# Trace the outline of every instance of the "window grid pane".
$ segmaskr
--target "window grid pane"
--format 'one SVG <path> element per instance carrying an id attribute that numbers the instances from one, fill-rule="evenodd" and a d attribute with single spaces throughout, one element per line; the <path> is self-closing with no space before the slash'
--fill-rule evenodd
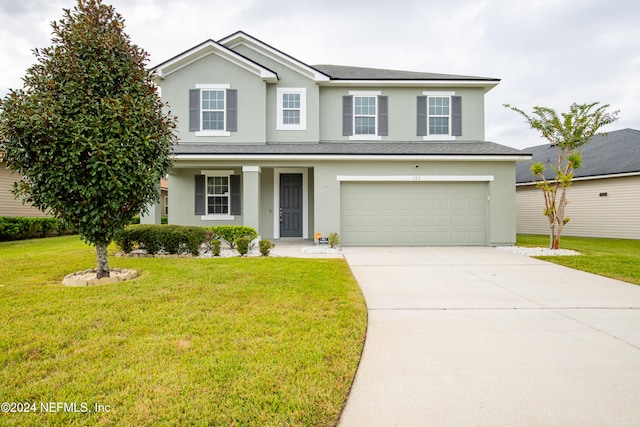
<path id="1" fill-rule="evenodd" d="M 449 97 L 429 97 L 429 116 L 449 116 Z"/>
<path id="2" fill-rule="evenodd" d="M 298 110 L 283 110 L 283 124 L 300 124 L 300 111 Z"/>
<path id="3" fill-rule="evenodd" d="M 429 134 L 434 135 L 449 135 L 449 117 L 429 117 Z"/>
<path id="4" fill-rule="evenodd" d="M 355 115 L 361 115 L 374 116 L 376 113 L 376 97 L 355 97 L 354 101 L 355 111 Z"/>
<path id="5" fill-rule="evenodd" d="M 288 109 L 300 109 L 300 94 L 283 94 L 283 108 Z"/>
<path id="6" fill-rule="evenodd" d="M 208 112 L 204 111 L 203 114 L 203 119 L 202 130 L 224 130 L 224 112 Z"/>
<path id="7" fill-rule="evenodd" d="M 209 196 L 207 206 L 208 204 L 208 214 L 228 214 L 229 210 L 228 197 L 222 196 L 223 197 L 215 196 Z"/>
<path id="8" fill-rule="evenodd" d="M 355 135 L 370 135 L 375 134 L 375 118 L 369 117 L 355 117 Z"/>

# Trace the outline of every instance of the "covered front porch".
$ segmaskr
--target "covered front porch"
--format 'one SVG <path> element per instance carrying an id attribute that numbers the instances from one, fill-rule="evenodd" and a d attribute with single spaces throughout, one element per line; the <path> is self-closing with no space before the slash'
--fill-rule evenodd
<path id="1" fill-rule="evenodd" d="M 314 167 L 280 164 L 234 164 L 230 162 L 222 162 L 197 164 L 181 162 L 176 164 L 168 176 L 169 193 L 168 198 L 168 224 L 205 226 L 226 225 L 243 225 L 255 228 L 261 237 L 267 239 L 293 238 L 304 239 L 312 239 L 314 232 Z M 150 213 L 142 218 L 143 223 L 160 223 L 160 205 L 151 208 Z"/>

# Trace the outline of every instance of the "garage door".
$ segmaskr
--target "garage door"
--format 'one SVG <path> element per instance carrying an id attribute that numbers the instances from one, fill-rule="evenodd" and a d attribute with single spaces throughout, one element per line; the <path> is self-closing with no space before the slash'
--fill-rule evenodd
<path id="1" fill-rule="evenodd" d="M 381 182 L 341 182 L 341 240 L 344 245 L 485 245 L 487 241 L 486 218 L 487 183 L 483 182 L 414 182 L 385 183 Z"/>

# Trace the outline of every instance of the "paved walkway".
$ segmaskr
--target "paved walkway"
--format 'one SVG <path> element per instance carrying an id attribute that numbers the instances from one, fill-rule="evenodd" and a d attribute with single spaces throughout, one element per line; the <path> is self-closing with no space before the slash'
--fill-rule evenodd
<path id="1" fill-rule="evenodd" d="M 339 425 L 343 427 L 380 426 L 640 426 L 640 287 L 486 247 L 459 248 L 343 248 L 344 255 L 364 293 L 369 313 L 367 337 L 360 366 Z"/>

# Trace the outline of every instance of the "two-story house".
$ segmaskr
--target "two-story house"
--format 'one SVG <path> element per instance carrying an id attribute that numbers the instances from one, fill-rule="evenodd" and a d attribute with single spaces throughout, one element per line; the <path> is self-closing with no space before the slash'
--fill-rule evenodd
<path id="1" fill-rule="evenodd" d="M 238 32 L 217 41 L 208 40 L 155 67 L 162 97 L 179 120 L 174 166 L 170 174 L 169 223 L 206 226 L 226 224 L 248 225 L 257 229 L 262 238 L 277 239 L 286 237 L 311 238 L 317 233 L 339 232 L 343 245 L 473 245 L 512 244 L 515 240 L 515 161 L 530 158 L 518 150 L 484 141 L 484 94 L 499 83 L 499 79 L 329 65 L 310 66 L 245 33 Z"/>

